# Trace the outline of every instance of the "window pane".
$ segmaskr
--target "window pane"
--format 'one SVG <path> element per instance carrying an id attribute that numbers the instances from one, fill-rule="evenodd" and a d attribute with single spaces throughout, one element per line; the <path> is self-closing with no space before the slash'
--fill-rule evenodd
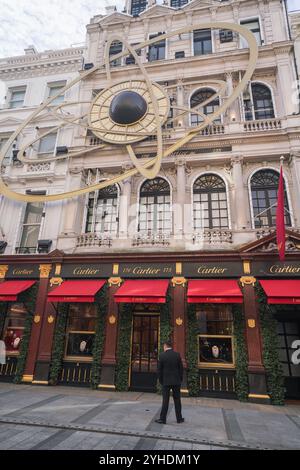
<path id="1" fill-rule="evenodd" d="M 54 96 L 57 94 L 64 88 L 65 84 L 63 84 L 54 86 L 49 85 L 49 92 L 48 96 L 49 98 Z M 51 102 L 51 105 L 57 105 L 61 104 L 64 100 L 64 94 L 63 94 L 59 96 L 55 99 L 55 100 Z"/>
<path id="2" fill-rule="evenodd" d="M 9 106 L 11 108 L 18 108 L 23 106 L 26 90 L 27 89 L 23 89 L 21 90 L 11 90 L 11 94 Z"/>
<path id="3" fill-rule="evenodd" d="M 54 133 L 46 136 L 39 140 L 39 148 L 38 153 L 53 153 L 55 148 L 57 135 L 58 134 Z"/>
<path id="4" fill-rule="evenodd" d="M 15 303 L 9 305 L 7 314 L 6 327 L 4 332 L 3 339 L 5 343 L 6 350 L 8 354 L 17 353 L 19 350 L 24 330 L 24 328 L 27 311 L 25 307 L 22 303 Z"/>

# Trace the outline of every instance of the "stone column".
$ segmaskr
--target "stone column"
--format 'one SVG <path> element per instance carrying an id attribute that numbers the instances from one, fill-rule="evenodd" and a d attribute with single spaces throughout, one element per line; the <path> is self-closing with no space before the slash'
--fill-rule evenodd
<path id="1" fill-rule="evenodd" d="M 131 196 L 131 178 L 127 178 L 123 183 L 123 185 L 120 197 L 119 210 L 119 238 L 123 239 L 127 239 L 128 235 L 128 219 L 129 211 Z"/>
<path id="2" fill-rule="evenodd" d="M 255 288 L 256 279 L 250 276 L 245 276 L 240 279 L 244 298 L 244 307 L 246 334 L 246 338 L 248 357 L 249 401 L 270 404 L 270 398 L 267 392 L 266 372 L 263 363 L 263 354 L 262 337 L 260 324 L 259 313 L 256 297 Z"/>
<path id="3" fill-rule="evenodd" d="M 25 368 L 23 378 L 23 382 L 32 383 L 38 355 L 39 344 L 42 326 L 44 322 L 47 298 L 48 288 L 49 275 L 52 268 L 52 264 L 48 264 L 44 265 L 40 265 L 40 279 L 38 289 L 33 322 L 32 327 Z"/>
<path id="4" fill-rule="evenodd" d="M 286 54 L 282 55 L 278 53 L 277 58 L 278 76 L 280 84 L 280 92 L 283 110 L 283 114 L 287 116 L 298 112 L 299 106 L 296 100 L 292 100 L 295 93 L 295 87 L 293 86 L 296 79 L 296 77 L 293 72 L 291 63 L 290 62 L 290 57 L 286 58 Z M 276 103 L 273 104 L 276 106 Z"/>
<path id="5" fill-rule="evenodd" d="M 73 236 L 77 234 L 77 229 L 76 225 L 78 213 L 78 209 L 80 198 L 76 197 L 78 198 L 73 198 L 66 201 L 63 211 L 63 218 L 64 222 L 63 229 L 63 234 L 66 235 L 73 235 Z M 68 178 L 68 191 L 72 191 L 81 187 L 82 177 L 82 169 L 78 168 L 70 171 Z"/>
<path id="6" fill-rule="evenodd" d="M 108 390 L 115 390 L 115 379 L 116 357 L 118 326 L 118 321 L 119 317 L 118 310 L 118 306 L 114 299 L 114 294 L 118 289 L 122 281 L 119 277 L 113 277 L 109 279 L 108 302 L 108 310 L 106 318 L 104 347 L 102 361 L 100 385 L 98 387 L 99 389 Z M 118 269 L 118 265 L 114 265 L 114 270 L 116 273 Z"/>
<path id="7" fill-rule="evenodd" d="M 294 223 L 296 227 L 300 227 L 300 170 L 300 154 L 292 154 L 291 168 L 292 180 L 293 184 L 293 188 L 292 194 L 290 194 L 291 198 L 293 202 L 293 207 Z"/>
<path id="8" fill-rule="evenodd" d="M 183 277 L 174 277 L 171 282 L 173 287 L 172 290 L 172 313 L 171 320 L 173 332 L 173 342 L 174 350 L 180 353 L 182 360 L 184 369 L 184 373 L 183 382 L 181 386 L 183 394 L 188 394 L 187 385 L 187 377 L 186 372 L 187 366 L 185 345 L 186 345 L 187 317 L 186 315 L 185 304 L 186 279 Z M 181 274 L 182 267 L 180 263 L 176 263 L 176 273 Z"/>
<path id="9" fill-rule="evenodd" d="M 180 106 L 184 106 L 184 91 L 183 82 L 182 80 L 178 80 L 177 87 L 177 105 Z M 188 115 L 183 115 L 175 120 L 174 125 L 175 123 L 175 127 L 183 127 L 184 123 L 188 117 Z M 184 111 L 179 110 L 175 110 L 174 115 L 177 115 L 182 113 Z"/>
<path id="10" fill-rule="evenodd" d="M 33 372 L 33 383 L 48 385 L 51 358 L 55 325 L 56 312 L 52 304 L 47 303 L 48 282 L 49 280 L 50 269 L 46 270 L 46 266 L 41 265 L 40 270 L 41 274 L 40 279 L 40 284 L 37 301 L 36 311 L 41 317 L 39 323 L 33 326 L 33 331 L 29 349 L 29 357 L 26 366 L 26 374 Z M 33 356 L 36 359 L 35 368 L 33 362 Z M 36 343 L 37 339 L 37 335 L 39 334 L 38 343 Z"/>
<path id="11" fill-rule="evenodd" d="M 174 238 L 182 239 L 184 232 L 184 216 L 185 194 L 186 179 L 185 166 L 185 162 L 182 158 L 175 161 L 176 171 L 177 169 L 176 178 L 176 195 L 177 193 L 176 201 L 176 205 L 173 210 L 174 220 Z"/>
<path id="12" fill-rule="evenodd" d="M 232 164 L 232 176 L 233 180 L 232 197 L 234 210 L 234 214 L 235 226 L 233 227 L 237 230 L 242 230 L 248 226 L 248 212 L 249 210 L 246 203 L 248 199 L 244 186 L 243 179 L 243 174 L 242 165 L 243 159 L 240 155 L 232 158 L 231 162 Z"/>

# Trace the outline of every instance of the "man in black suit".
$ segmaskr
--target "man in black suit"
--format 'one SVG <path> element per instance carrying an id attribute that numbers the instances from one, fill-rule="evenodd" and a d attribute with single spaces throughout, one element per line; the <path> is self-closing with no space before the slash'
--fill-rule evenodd
<path id="1" fill-rule="evenodd" d="M 158 375 L 159 381 L 162 386 L 162 391 L 163 401 L 160 415 L 160 419 L 154 420 L 161 424 L 166 424 L 166 420 L 169 404 L 170 392 L 172 389 L 177 422 L 180 423 L 184 422 L 181 412 L 181 406 L 180 389 L 183 378 L 183 367 L 180 354 L 174 351 L 173 351 L 171 342 L 165 342 L 163 346 L 164 352 L 160 354 L 158 365 Z"/>

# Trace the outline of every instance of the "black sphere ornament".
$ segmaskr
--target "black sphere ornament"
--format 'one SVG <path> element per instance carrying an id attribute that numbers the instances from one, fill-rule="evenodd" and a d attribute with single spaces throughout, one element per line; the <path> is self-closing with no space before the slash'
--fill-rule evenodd
<path id="1" fill-rule="evenodd" d="M 147 109 L 147 104 L 145 100 L 142 96 L 137 93 L 133 91 L 123 91 L 114 97 L 111 103 L 109 113 L 111 119 L 116 123 L 120 125 L 128 125 L 133 124 L 143 118 L 146 113 Z"/>

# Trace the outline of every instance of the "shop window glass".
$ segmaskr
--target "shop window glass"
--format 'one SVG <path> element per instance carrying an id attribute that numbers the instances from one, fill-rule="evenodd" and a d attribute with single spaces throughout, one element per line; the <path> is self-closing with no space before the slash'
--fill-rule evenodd
<path id="1" fill-rule="evenodd" d="M 279 341 L 278 348 L 279 346 L 279 356 L 281 364 L 283 369 L 283 373 L 285 377 L 300 377 L 300 364 L 294 364 L 293 355 L 296 349 L 292 347 L 294 342 L 300 340 L 300 323 L 297 321 L 281 321 L 277 323 L 277 330 Z"/>
<path id="2" fill-rule="evenodd" d="M 9 305 L 7 313 L 4 331 L 3 338 L 5 345 L 7 354 L 17 354 L 19 351 L 21 342 L 23 335 L 26 316 L 27 311 L 22 303 L 14 303 Z"/>
<path id="3" fill-rule="evenodd" d="M 96 324 L 97 308 L 96 304 L 90 303 L 85 304 L 77 303 L 75 304 L 70 304 L 68 318 L 67 333 L 66 356 L 67 357 L 92 358 L 94 340 Z"/>
<path id="4" fill-rule="evenodd" d="M 199 352 L 198 357 L 200 366 L 207 366 L 232 367 L 234 364 L 233 337 L 233 325 L 232 308 L 228 305 L 217 305 L 213 304 L 209 305 L 204 305 L 198 304 L 197 309 L 196 316 L 198 324 L 198 342 Z"/>

